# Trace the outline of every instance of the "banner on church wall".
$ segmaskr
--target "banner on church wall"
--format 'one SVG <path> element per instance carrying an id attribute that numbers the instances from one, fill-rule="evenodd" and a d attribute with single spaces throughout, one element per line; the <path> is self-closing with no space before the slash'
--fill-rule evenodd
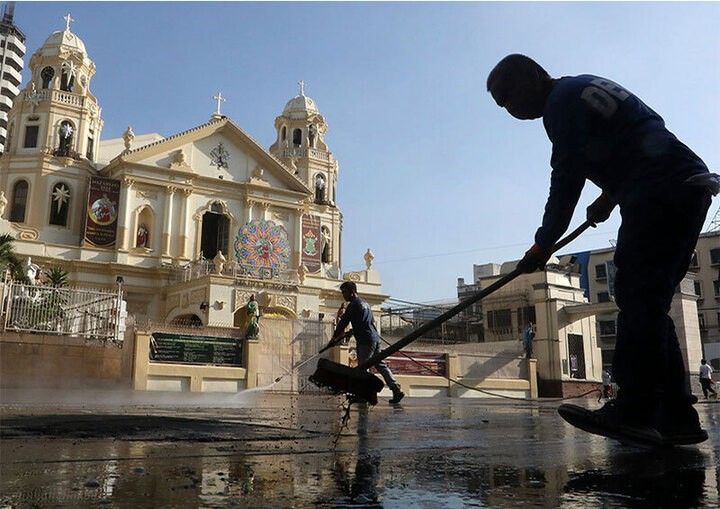
<path id="1" fill-rule="evenodd" d="M 321 239 L 320 218 L 317 216 L 304 215 L 302 221 L 302 264 L 312 273 L 320 271 L 321 265 Z"/>
<path id="2" fill-rule="evenodd" d="M 117 180 L 94 176 L 90 180 L 88 194 L 84 239 L 89 244 L 100 247 L 111 247 L 115 245 L 121 181 Z"/>

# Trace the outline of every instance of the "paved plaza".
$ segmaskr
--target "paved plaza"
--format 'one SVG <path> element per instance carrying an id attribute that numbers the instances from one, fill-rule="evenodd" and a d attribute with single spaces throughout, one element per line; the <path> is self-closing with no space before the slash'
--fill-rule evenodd
<path id="1" fill-rule="evenodd" d="M 513 508 L 520 507 L 717 507 L 720 457 L 719 404 L 701 402 L 697 407 L 711 439 L 699 446 L 654 451 L 640 450 L 574 430 L 556 414 L 557 403 L 478 399 L 406 398 L 400 407 L 390 407 L 385 400 L 370 409 L 353 407 L 347 429 L 341 429 L 341 400 L 335 397 L 270 395 L 258 391 L 239 395 L 207 395 L 106 392 L 44 393 L 4 390 L 2 396 L 0 475 L 0 508 L 105 507 L 130 508 L 339 507 L 454 508 L 471 507 Z"/>

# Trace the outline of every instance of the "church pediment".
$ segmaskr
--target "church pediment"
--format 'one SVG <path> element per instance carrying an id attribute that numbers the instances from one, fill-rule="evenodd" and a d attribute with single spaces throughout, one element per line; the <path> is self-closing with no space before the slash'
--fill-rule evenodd
<path id="1" fill-rule="evenodd" d="M 125 153 L 114 160 L 111 165 L 127 162 L 192 174 L 192 178 L 201 177 L 237 183 L 247 183 L 253 185 L 304 193 L 311 193 L 310 189 L 279 161 L 229 119 L 223 118 Z"/>

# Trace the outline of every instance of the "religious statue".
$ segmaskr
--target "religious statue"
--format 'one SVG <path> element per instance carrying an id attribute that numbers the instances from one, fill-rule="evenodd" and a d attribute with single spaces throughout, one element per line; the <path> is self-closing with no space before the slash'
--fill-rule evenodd
<path id="1" fill-rule="evenodd" d="M 24 268 L 24 272 L 29 284 L 32 285 L 37 285 L 37 277 L 40 271 L 40 267 L 36 264 L 32 263 L 31 259 L 32 258 L 28 257 L 25 264 Z"/>
<path id="2" fill-rule="evenodd" d="M 330 263 L 330 246 L 331 242 L 330 233 L 327 228 L 324 227 L 321 229 L 322 243 L 321 261 L 324 263 Z"/>
<path id="3" fill-rule="evenodd" d="M 325 203 L 325 178 L 321 174 L 317 174 L 315 181 L 315 202 L 320 204 Z"/>
<path id="4" fill-rule="evenodd" d="M 374 255 L 370 249 L 368 248 L 365 254 L 364 253 L 364 258 L 366 265 L 366 269 L 369 270 L 371 269 L 372 263 L 374 259 Z"/>
<path id="5" fill-rule="evenodd" d="M 299 173 L 295 157 L 290 157 L 288 163 L 292 172 L 296 175 Z"/>
<path id="6" fill-rule="evenodd" d="M 122 137 L 123 138 L 126 151 L 130 151 L 131 145 L 135 137 L 135 135 L 131 127 L 129 125 L 127 129 L 123 134 Z"/>
<path id="7" fill-rule="evenodd" d="M 4 212 L 8 203 L 8 201 L 5 195 L 4 191 L 0 191 L 0 217 L 1 219 L 4 214 Z"/>
<path id="8" fill-rule="evenodd" d="M 219 249 L 217 253 L 213 260 L 215 274 L 222 274 L 226 260 L 226 259 Z"/>
<path id="9" fill-rule="evenodd" d="M 149 231 L 147 227 L 143 222 L 138 227 L 136 238 L 136 247 L 145 248 L 149 247 Z"/>
<path id="10" fill-rule="evenodd" d="M 245 311 L 248 318 L 248 324 L 245 336 L 246 339 L 253 339 L 258 337 L 259 333 L 259 326 L 258 322 L 260 314 L 257 302 L 254 295 L 251 295 L 249 300 L 245 307 Z"/>

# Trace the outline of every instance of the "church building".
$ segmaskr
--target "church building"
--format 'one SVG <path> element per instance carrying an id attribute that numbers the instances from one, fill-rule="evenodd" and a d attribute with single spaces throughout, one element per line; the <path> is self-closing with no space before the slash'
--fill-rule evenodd
<path id="1" fill-rule="evenodd" d="M 166 137 L 155 134 L 135 135 L 129 126 L 122 138 L 102 140 L 103 120 L 101 102 L 90 90 L 96 68 L 82 40 L 71 31 L 69 15 L 64 29 L 53 33 L 29 60 L 30 79 L 18 95 L 8 116 L 7 140 L 0 161 L 0 221 L 16 239 L 15 252 L 46 270 L 58 265 L 69 273 L 71 285 L 82 288 L 114 288 L 121 283 L 128 312 L 139 320 L 161 323 L 183 323 L 241 327 L 245 316 L 240 312 L 253 294 L 265 316 L 315 319 L 334 316 L 342 300 L 338 288 L 343 279 L 357 282 L 360 294 L 377 310 L 385 298 L 369 249 L 365 256 L 367 270 L 343 274 L 341 267 L 342 214 L 337 202 L 339 166 L 325 139 L 329 127 L 314 100 L 306 95 L 301 81 L 298 95 L 290 99 L 274 121 L 276 141 L 266 149 L 231 119 L 221 114 L 222 94 L 216 95 L 217 108 L 208 121 Z M 350 254 L 359 260 L 364 253 Z"/>

